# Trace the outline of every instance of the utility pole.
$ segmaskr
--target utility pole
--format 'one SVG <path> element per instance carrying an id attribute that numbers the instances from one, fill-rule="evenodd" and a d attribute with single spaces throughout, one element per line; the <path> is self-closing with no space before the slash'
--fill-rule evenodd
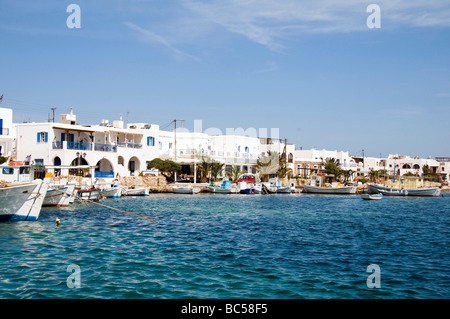
<path id="1" fill-rule="evenodd" d="M 51 107 L 52 113 L 52 121 L 54 124 L 55 120 L 55 113 L 56 107 L 52 108 Z"/>

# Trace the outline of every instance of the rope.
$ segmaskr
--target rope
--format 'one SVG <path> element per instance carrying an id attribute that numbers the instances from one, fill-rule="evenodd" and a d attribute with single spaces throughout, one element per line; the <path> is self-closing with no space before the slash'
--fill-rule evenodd
<path id="1" fill-rule="evenodd" d="M 51 187 L 48 187 L 62 193 L 70 195 L 82 200 L 86 202 L 92 203 L 108 208 L 124 213 L 138 217 L 154 221 L 155 219 L 156 218 L 143 215 L 140 214 L 127 211 L 116 208 L 102 204 L 92 200 L 84 200 L 80 197 L 76 195 L 70 194 L 55 188 Z"/>

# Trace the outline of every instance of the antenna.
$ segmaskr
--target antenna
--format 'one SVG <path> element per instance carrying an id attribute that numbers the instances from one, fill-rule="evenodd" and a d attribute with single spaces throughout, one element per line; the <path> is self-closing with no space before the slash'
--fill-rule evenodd
<path id="1" fill-rule="evenodd" d="M 52 112 L 52 121 L 54 124 L 55 120 L 55 113 L 56 107 L 52 107 L 54 108 L 51 108 Z"/>

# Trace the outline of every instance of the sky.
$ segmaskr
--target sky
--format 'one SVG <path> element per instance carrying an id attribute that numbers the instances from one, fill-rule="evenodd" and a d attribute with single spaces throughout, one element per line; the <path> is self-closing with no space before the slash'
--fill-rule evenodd
<path id="1" fill-rule="evenodd" d="M 361 1 L 357 0 L 187 0 L 173 1 L 151 0 L 92 0 L 86 1 L 41 0 L 0 0 L 0 94 L 4 96 L 0 107 L 13 108 L 15 122 L 45 122 L 54 107 L 56 121 L 72 107 L 80 124 L 99 124 L 102 119 L 115 120 L 122 114 L 124 121 L 157 124 L 163 129 L 172 130 L 174 119 L 183 119 L 185 128 L 194 130 L 194 120 L 202 120 L 202 129 L 215 128 L 225 133 L 227 129 L 279 129 L 279 137 L 304 149 L 310 148 L 349 151 L 351 155 L 385 157 L 389 154 L 402 154 L 421 157 L 450 156 L 450 1 L 400 0 Z M 66 10 L 71 3 L 80 7 L 80 19 L 73 19 L 74 10 Z M 367 10 L 372 3 L 378 6 L 379 11 Z M 79 21 L 80 28 L 69 28 L 74 21 Z M 370 28 L 372 22 L 379 22 L 379 27 Z"/>

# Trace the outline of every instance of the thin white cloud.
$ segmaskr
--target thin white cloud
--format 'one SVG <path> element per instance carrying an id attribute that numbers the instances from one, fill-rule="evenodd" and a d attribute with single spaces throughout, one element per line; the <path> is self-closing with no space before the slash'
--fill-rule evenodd
<path id="1" fill-rule="evenodd" d="M 377 3 L 381 9 L 382 28 L 411 27 L 450 27 L 450 3 L 446 0 L 426 1 L 422 0 L 316 0 L 182 0 L 182 5 L 196 15 L 196 19 L 202 17 L 232 33 L 240 35 L 275 52 L 281 52 L 285 49 L 287 40 L 306 34 L 317 33 L 337 33 L 361 31 L 368 31 L 366 23 L 367 17 L 371 14 L 366 11 L 368 4 Z"/>
<path id="2" fill-rule="evenodd" d="M 148 30 L 142 28 L 130 22 L 125 22 L 125 25 L 129 28 L 137 32 L 138 36 L 140 40 L 152 44 L 156 44 L 161 45 L 167 49 L 177 58 L 186 59 L 192 59 L 196 61 L 201 61 L 198 57 L 192 55 L 184 52 L 175 47 L 170 43 L 163 37 L 155 33 Z"/>
<path id="3" fill-rule="evenodd" d="M 253 72 L 255 74 L 257 74 L 271 72 L 279 70 L 279 65 L 274 61 L 268 61 L 265 63 L 265 67 L 262 68 Z"/>

